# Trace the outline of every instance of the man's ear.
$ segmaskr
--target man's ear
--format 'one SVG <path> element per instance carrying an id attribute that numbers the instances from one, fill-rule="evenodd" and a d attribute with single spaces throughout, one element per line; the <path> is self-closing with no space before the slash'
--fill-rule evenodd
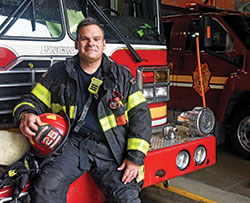
<path id="1" fill-rule="evenodd" d="M 104 40 L 104 44 L 103 49 L 106 49 L 106 40 Z"/>

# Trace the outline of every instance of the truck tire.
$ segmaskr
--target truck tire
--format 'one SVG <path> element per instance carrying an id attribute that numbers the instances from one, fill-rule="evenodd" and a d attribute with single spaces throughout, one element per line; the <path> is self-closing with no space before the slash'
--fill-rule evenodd
<path id="1" fill-rule="evenodd" d="M 248 107 L 239 110 L 235 115 L 232 122 L 232 125 L 231 141 L 235 149 L 237 154 L 243 158 L 245 158 L 250 159 L 250 106 L 246 106 Z"/>

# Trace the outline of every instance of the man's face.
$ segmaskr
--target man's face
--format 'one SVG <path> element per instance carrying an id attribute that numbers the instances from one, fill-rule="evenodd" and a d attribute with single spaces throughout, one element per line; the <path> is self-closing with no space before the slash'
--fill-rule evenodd
<path id="1" fill-rule="evenodd" d="M 105 49 L 106 45 L 103 34 L 102 30 L 96 25 L 89 25 L 82 27 L 79 31 L 78 36 L 78 40 L 75 41 L 75 48 L 78 49 L 79 53 L 81 59 L 87 62 L 95 62 L 99 60 L 101 60 L 103 51 Z"/>

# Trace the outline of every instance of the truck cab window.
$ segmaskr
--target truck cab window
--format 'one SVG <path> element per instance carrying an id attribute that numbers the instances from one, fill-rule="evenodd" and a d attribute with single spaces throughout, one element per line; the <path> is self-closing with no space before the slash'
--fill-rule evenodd
<path id="1" fill-rule="evenodd" d="M 233 48 L 234 43 L 232 38 L 228 32 L 215 20 L 213 20 L 212 23 L 213 42 L 211 43 L 213 44 L 211 50 L 217 52 L 231 52 Z M 186 52 L 195 52 L 196 50 L 196 42 L 194 37 L 193 36 L 197 31 L 198 33 L 200 29 L 199 26 L 199 20 L 197 19 L 190 22 L 189 29 L 187 34 L 186 43 Z M 200 39 L 200 48 L 202 51 L 202 43 Z"/>
<path id="2" fill-rule="evenodd" d="M 199 32 L 199 21 L 197 18 L 196 20 L 192 20 L 189 25 L 189 28 L 187 33 L 186 44 L 185 48 L 186 52 L 195 52 L 196 50 L 196 44 L 195 37 L 193 37 L 194 34 L 198 32 Z"/>
<path id="3" fill-rule="evenodd" d="M 165 37 L 167 47 L 169 47 L 169 45 L 171 42 L 170 43 L 170 38 L 173 26 L 173 22 L 167 22 L 163 24 Z"/>
<path id="4" fill-rule="evenodd" d="M 250 50 L 250 36 L 249 38 L 250 30 L 250 16 L 244 15 L 229 15 L 227 16 L 223 16 L 223 19 L 228 23 L 231 28 L 241 41 L 248 50 Z"/>
<path id="5" fill-rule="evenodd" d="M 212 25 L 213 39 L 213 43 L 212 50 L 218 52 L 231 52 L 233 48 L 233 44 L 234 44 L 233 40 L 230 35 L 217 21 L 213 20 Z"/>
<path id="6" fill-rule="evenodd" d="M 158 21 L 158 13 L 157 5 L 156 1 L 146 0 L 122 0 L 117 1 L 113 0 L 95 0 L 96 3 L 102 11 L 103 11 L 129 43 L 158 44 L 162 44 L 164 43 Z M 107 42 L 119 42 L 120 39 L 117 36 L 107 23 L 103 19 L 103 17 L 98 14 L 94 8 L 89 7 L 88 11 L 90 16 L 98 19 L 103 25 L 105 36 Z"/>
<path id="7" fill-rule="evenodd" d="M 76 38 L 76 32 L 77 26 L 85 17 L 84 13 L 83 15 L 83 10 L 81 4 L 80 6 L 80 1 L 77 1 L 65 0 L 66 11 L 67 15 L 68 25 L 68 29 L 70 33 L 73 38 Z"/>
<path id="8" fill-rule="evenodd" d="M 62 34 L 62 26 L 61 19 L 58 2 L 57 0 L 52 0 L 48 1 L 44 0 L 24 1 L 18 0 L 0 0 L 0 36 L 4 38 L 14 37 L 27 38 L 59 38 Z"/>

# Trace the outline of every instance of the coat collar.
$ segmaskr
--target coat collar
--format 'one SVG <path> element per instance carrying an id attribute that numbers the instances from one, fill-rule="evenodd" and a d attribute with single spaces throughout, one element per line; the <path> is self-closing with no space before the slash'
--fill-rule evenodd
<path id="1" fill-rule="evenodd" d="M 117 82 L 117 78 L 114 72 L 115 65 L 104 53 L 102 57 L 102 62 L 101 64 L 102 68 L 103 86 L 104 90 L 111 89 L 112 89 L 116 86 Z M 77 80 L 77 74 L 76 67 L 79 66 L 79 54 L 77 54 L 71 58 L 67 59 L 65 62 L 66 66 L 66 70 L 71 78 Z"/>
<path id="2" fill-rule="evenodd" d="M 108 89 L 112 89 L 116 86 L 117 80 L 117 78 L 115 74 L 114 73 L 114 63 L 112 62 L 111 61 L 105 54 L 103 54 L 102 61 L 102 68 L 103 74 L 102 72 L 103 78 L 104 90 Z"/>

